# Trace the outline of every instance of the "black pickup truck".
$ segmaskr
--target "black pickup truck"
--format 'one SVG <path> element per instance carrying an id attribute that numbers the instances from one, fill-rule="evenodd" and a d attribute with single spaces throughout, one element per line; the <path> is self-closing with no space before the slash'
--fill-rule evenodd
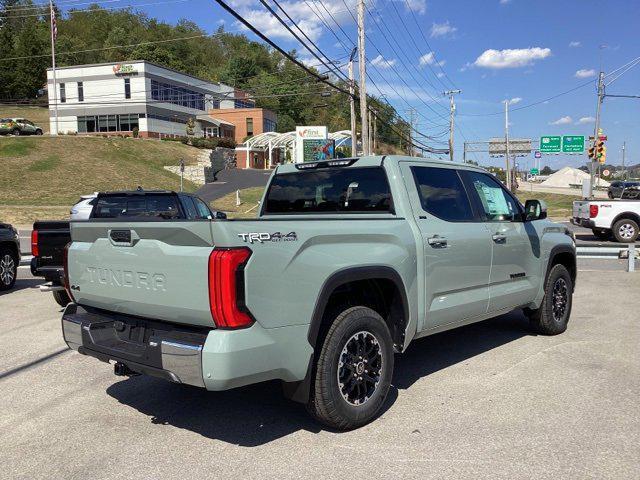
<path id="1" fill-rule="evenodd" d="M 227 216 L 222 212 L 213 212 L 204 201 L 195 195 L 181 192 L 165 191 L 136 190 L 132 191 L 99 193 L 89 219 L 132 218 L 139 220 L 146 218 L 173 220 L 182 219 L 192 220 L 199 219 L 223 219 Z M 41 291 L 52 292 L 57 303 L 64 307 L 71 301 L 63 285 L 64 248 L 71 240 L 69 221 L 38 221 L 34 223 L 31 238 L 31 248 L 33 257 L 31 261 L 31 274 L 43 278 L 48 282 L 40 287 Z"/>
<path id="2" fill-rule="evenodd" d="M 20 262 L 20 248 L 18 232 L 12 225 L 0 222 L 0 291 L 11 289 L 15 283 L 17 275 L 17 268 Z"/>

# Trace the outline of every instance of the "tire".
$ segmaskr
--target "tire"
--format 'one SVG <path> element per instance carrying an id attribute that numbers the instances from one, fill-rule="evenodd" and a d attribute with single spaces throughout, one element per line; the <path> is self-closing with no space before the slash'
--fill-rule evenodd
<path id="1" fill-rule="evenodd" d="M 5 248 L 0 247 L 0 291 L 9 290 L 14 286 L 16 280 L 17 274 L 18 260 L 14 252 L 8 248 L 4 247 Z"/>
<path id="2" fill-rule="evenodd" d="M 39 129 L 37 129 L 35 133 L 38 137 L 39 136 L 43 135 L 43 131 Z"/>
<path id="3" fill-rule="evenodd" d="M 392 379 L 394 358 L 393 343 L 388 327 L 380 315 L 369 307 L 357 306 L 343 311 L 334 319 L 322 344 L 316 362 L 308 410 L 318 421 L 327 426 L 339 430 L 351 430 L 367 424 L 377 416 L 387 396 Z M 377 373 L 367 379 L 372 364 Z M 358 379 L 351 381 L 352 375 Z M 366 351 L 367 355 L 358 355 Z"/>
<path id="4" fill-rule="evenodd" d="M 614 197 L 613 193 L 610 191 L 608 191 L 608 197 L 609 199 L 613 199 Z"/>
<path id="5" fill-rule="evenodd" d="M 52 291 L 54 299 L 60 306 L 64 307 L 68 306 L 66 305 L 71 302 L 71 300 L 65 290 Z"/>
<path id="6" fill-rule="evenodd" d="M 19 136 L 21 135 L 21 131 L 17 128 L 13 130 L 12 133 L 15 136 Z"/>
<path id="7" fill-rule="evenodd" d="M 631 243 L 635 242 L 638 237 L 639 231 L 639 227 L 637 222 L 630 219 L 625 218 L 617 221 L 613 226 L 613 234 L 615 238 L 618 242 L 625 243 Z"/>
<path id="8" fill-rule="evenodd" d="M 592 229 L 592 232 L 595 237 L 600 240 L 609 240 L 611 237 L 612 232 L 610 230 L 606 229 Z"/>
<path id="9" fill-rule="evenodd" d="M 529 319 L 532 327 L 537 333 L 544 335 L 556 335 L 564 332 L 567 328 L 572 306 L 573 282 L 568 270 L 564 265 L 556 264 L 552 268 L 547 277 L 544 289 L 545 294 L 541 305 L 539 309 L 528 312 Z"/>

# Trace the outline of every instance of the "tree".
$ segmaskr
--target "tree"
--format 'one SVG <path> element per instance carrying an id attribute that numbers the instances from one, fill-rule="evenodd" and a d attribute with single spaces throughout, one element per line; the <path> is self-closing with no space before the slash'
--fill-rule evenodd
<path id="1" fill-rule="evenodd" d="M 187 121 L 185 128 L 186 130 L 186 135 L 189 136 L 193 136 L 195 133 L 195 122 L 194 118 L 189 118 Z"/>
<path id="2" fill-rule="evenodd" d="M 540 172 L 541 175 L 550 175 L 554 173 L 554 170 L 553 170 L 548 166 L 545 165 Z"/>

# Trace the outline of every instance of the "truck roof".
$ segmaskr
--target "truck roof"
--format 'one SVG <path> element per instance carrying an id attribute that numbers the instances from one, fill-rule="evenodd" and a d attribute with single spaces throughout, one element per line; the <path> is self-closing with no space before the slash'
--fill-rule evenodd
<path id="1" fill-rule="evenodd" d="M 484 171 L 482 168 L 474 165 L 435 158 L 425 157 L 416 157 L 400 155 L 377 155 L 375 156 L 366 156 L 358 157 L 338 158 L 322 161 L 279 165 L 276 170 L 275 174 L 291 173 L 309 169 L 333 167 L 367 167 L 382 166 L 384 163 L 393 162 L 397 163 L 401 161 L 422 161 L 426 164 L 438 164 L 450 166 L 453 165 L 461 168 L 474 169 Z"/>

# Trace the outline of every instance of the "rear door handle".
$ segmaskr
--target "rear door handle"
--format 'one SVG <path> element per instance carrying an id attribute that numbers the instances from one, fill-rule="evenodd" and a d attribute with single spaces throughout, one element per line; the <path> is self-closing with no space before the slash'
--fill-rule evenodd
<path id="1" fill-rule="evenodd" d="M 437 236 L 439 235 L 434 235 L 434 236 L 427 239 L 428 244 L 434 247 L 438 248 L 442 248 L 447 246 L 447 239 L 443 237 Z"/>
<path id="2" fill-rule="evenodd" d="M 497 233 L 493 235 L 492 238 L 495 243 L 506 243 L 507 238 L 506 235 L 505 235 Z"/>

